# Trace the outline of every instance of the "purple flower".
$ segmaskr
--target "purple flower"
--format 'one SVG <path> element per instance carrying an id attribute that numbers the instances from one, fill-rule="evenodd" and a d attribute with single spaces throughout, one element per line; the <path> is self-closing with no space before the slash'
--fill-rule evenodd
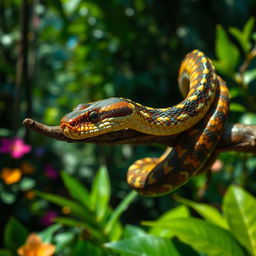
<path id="1" fill-rule="evenodd" d="M 54 168 L 52 165 L 49 164 L 45 166 L 44 171 L 45 175 L 50 179 L 56 179 L 59 175 L 58 171 L 55 169 Z"/>
<path id="2" fill-rule="evenodd" d="M 58 215 L 58 213 L 54 211 L 49 211 L 47 212 L 41 217 L 40 222 L 43 226 L 49 226 L 53 223 L 54 217 L 55 219 Z"/>
<path id="3" fill-rule="evenodd" d="M 31 146 L 24 143 L 24 140 L 20 138 L 16 137 L 14 138 L 9 138 L 11 139 L 5 138 L 1 139 L 0 142 L 1 142 L 0 149 L 0 153 L 8 153 L 10 154 L 12 158 L 16 158 L 16 159 L 20 158 L 31 151 Z"/>

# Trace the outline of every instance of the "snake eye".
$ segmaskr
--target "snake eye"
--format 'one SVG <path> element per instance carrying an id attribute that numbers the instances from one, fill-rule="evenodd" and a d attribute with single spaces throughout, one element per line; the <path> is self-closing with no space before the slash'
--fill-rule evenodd
<path id="1" fill-rule="evenodd" d="M 94 111 L 92 111 L 89 115 L 89 119 L 91 122 L 96 123 L 100 120 L 100 114 L 98 112 Z"/>

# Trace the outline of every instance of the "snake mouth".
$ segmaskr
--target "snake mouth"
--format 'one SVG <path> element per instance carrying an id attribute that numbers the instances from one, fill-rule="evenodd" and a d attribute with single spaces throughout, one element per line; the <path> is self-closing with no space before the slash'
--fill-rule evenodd
<path id="1" fill-rule="evenodd" d="M 65 136 L 72 139 L 82 139 L 99 135 L 99 125 L 88 122 L 74 121 L 76 120 L 69 122 L 62 122 L 60 126 L 60 128 Z"/>
<path id="2" fill-rule="evenodd" d="M 72 139 L 84 139 L 105 134 L 110 132 L 115 131 L 121 130 L 127 128 L 127 125 L 129 121 L 129 119 L 124 118 L 119 118 L 110 118 L 103 120 L 105 121 L 100 121 L 97 123 L 88 122 L 84 121 L 83 122 L 79 121 L 63 122 L 61 123 L 60 128 L 65 136 Z"/>

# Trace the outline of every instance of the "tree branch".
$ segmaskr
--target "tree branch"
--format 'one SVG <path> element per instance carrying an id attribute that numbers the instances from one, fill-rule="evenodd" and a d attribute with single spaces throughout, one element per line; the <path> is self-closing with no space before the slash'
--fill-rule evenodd
<path id="1" fill-rule="evenodd" d="M 23 122 L 26 128 L 31 129 L 47 137 L 62 141 L 71 142 L 71 143 L 78 142 L 101 144 L 109 144 L 113 145 L 122 144 L 131 144 L 135 145 L 144 144 L 162 144 L 168 146 L 172 146 L 175 142 L 179 135 L 164 136 L 156 136 L 144 134 L 136 131 L 127 129 L 116 132 L 111 132 L 107 134 L 80 140 L 75 140 L 65 137 L 58 126 L 48 126 L 27 117 Z M 230 123 L 226 125 L 225 130 L 216 150 L 217 152 L 232 151 L 248 152 L 256 154 L 256 125 L 232 124 Z"/>

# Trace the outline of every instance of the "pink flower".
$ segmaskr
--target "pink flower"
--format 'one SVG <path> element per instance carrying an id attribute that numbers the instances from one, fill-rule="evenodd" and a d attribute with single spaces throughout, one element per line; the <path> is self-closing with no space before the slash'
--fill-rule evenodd
<path id="1" fill-rule="evenodd" d="M 55 169 L 54 168 L 52 165 L 49 164 L 45 166 L 44 171 L 45 175 L 50 179 L 55 179 L 57 178 L 59 174 L 57 170 Z"/>
<path id="2" fill-rule="evenodd" d="M 31 146 L 24 143 L 24 140 L 20 138 L 16 137 L 17 138 L 9 138 L 11 139 L 5 138 L 0 140 L 1 144 L 2 144 L 0 147 L 0 153 L 8 153 L 10 154 L 12 158 L 20 158 L 31 151 Z"/>

